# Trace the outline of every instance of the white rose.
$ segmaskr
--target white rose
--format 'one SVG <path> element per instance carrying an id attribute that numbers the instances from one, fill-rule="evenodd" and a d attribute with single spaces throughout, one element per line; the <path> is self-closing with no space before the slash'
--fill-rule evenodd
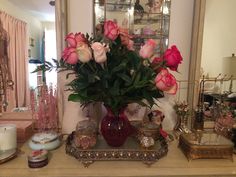
<path id="1" fill-rule="evenodd" d="M 108 47 L 104 47 L 106 46 L 98 42 L 96 42 L 92 44 L 91 47 L 93 50 L 94 58 L 97 63 L 104 63 L 107 59 L 106 52 L 109 50 Z"/>

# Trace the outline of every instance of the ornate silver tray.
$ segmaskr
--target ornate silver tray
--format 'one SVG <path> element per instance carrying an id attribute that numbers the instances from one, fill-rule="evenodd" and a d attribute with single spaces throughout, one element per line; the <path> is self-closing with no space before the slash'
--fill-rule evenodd
<path id="1" fill-rule="evenodd" d="M 97 144 L 96 144 L 94 148 L 84 150 L 76 147 L 73 140 L 74 135 L 74 131 L 73 133 L 69 135 L 67 139 L 66 146 L 66 153 L 74 157 L 84 165 L 84 167 L 87 167 L 95 161 L 116 161 L 120 160 L 127 161 L 141 161 L 145 164 L 150 165 L 156 162 L 161 158 L 167 155 L 168 150 L 168 146 L 166 141 L 163 137 L 155 142 L 155 146 L 151 149 L 143 149 L 140 145 L 135 139 L 131 137 L 127 139 L 126 143 L 121 147 L 117 148 L 113 148 L 106 144 L 105 140 L 101 137 L 103 136 L 98 136 Z"/>

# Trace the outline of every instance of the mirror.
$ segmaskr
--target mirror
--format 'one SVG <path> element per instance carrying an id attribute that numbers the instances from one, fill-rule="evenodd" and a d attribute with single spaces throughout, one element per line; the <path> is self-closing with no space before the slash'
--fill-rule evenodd
<path id="1" fill-rule="evenodd" d="M 14 82 L 14 90 L 8 89 L 6 93 L 7 108 L 6 112 L 11 112 L 12 110 L 23 111 L 27 109 L 30 105 L 30 99 L 29 88 L 36 88 L 42 84 L 42 82 L 53 82 L 54 85 L 57 85 L 57 72 L 45 74 L 41 73 L 30 74 L 30 72 L 36 68 L 37 64 L 45 61 L 49 61 L 53 58 L 60 58 L 61 52 L 64 44 L 63 40 L 66 32 L 66 1 L 62 0 L 50 1 L 46 0 L 36 1 L 29 1 L 25 0 L 21 1 L 15 0 L 8 0 L 1 2 L 1 8 L 0 6 L 1 16 L 1 21 L 3 22 L 3 26 L 7 28 L 11 22 L 5 21 L 11 19 L 16 24 L 20 24 L 24 25 L 24 36 L 18 35 L 11 37 L 11 33 L 10 29 L 23 32 L 22 28 L 11 26 L 8 30 L 10 43 L 18 42 L 16 49 L 8 49 L 8 56 L 10 63 L 12 79 Z M 11 50 L 15 50 L 18 52 L 13 54 Z M 19 60 L 14 60 L 15 57 Z M 18 62 L 22 60 L 24 62 Z"/>
<path id="2" fill-rule="evenodd" d="M 190 84 L 188 92 L 188 100 L 193 109 L 198 105 L 208 101 L 211 106 L 213 100 L 220 101 L 235 102 L 236 98 L 235 89 L 236 91 L 236 76 L 235 72 L 236 64 L 236 59 L 234 55 L 235 51 L 236 42 L 234 33 L 236 29 L 234 21 L 235 12 L 234 8 L 236 4 L 235 0 L 229 0 L 225 2 L 217 0 L 200 0 L 195 2 L 194 26 L 192 39 L 192 55 L 190 65 L 190 73 L 189 82 Z M 199 84 L 202 79 L 201 86 Z M 202 80 L 204 75 L 204 81 Z M 199 94 L 201 97 L 199 100 Z"/>

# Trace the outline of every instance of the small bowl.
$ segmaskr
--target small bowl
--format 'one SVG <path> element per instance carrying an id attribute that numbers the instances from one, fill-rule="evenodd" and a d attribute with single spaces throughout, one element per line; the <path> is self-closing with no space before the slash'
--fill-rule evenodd
<path id="1" fill-rule="evenodd" d="M 34 150 L 39 150 L 43 149 L 48 150 L 53 150 L 57 148 L 61 145 L 60 136 L 55 132 L 40 132 L 42 133 L 37 133 L 33 135 L 29 142 L 29 147 Z"/>

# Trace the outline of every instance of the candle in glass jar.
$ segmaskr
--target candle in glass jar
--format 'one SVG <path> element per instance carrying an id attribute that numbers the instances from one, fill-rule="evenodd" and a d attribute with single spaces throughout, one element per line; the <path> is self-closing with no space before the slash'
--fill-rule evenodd
<path id="1" fill-rule="evenodd" d="M 16 125 L 12 124 L 1 124 L 0 127 L 0 151 L 3 151 L 12 149 L 16 149 L 17 145 L 16 129 Z"/>

